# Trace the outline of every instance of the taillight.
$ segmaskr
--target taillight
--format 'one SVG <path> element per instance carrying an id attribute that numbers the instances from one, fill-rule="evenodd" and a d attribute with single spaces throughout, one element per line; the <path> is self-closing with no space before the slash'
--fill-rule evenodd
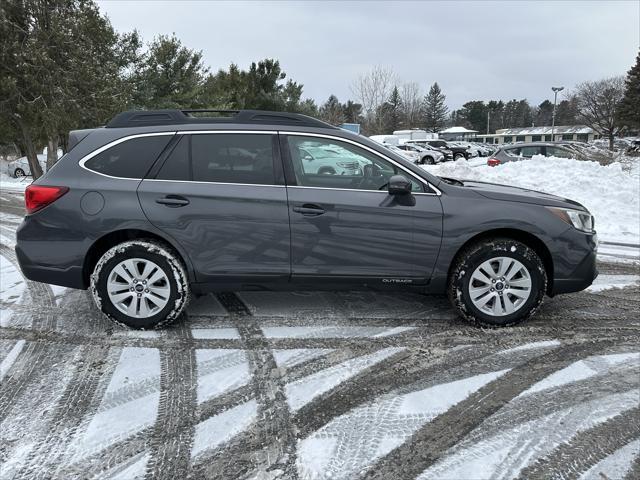
<path id="1" fill-rule="evenodd" d="M 38 211 L 52 203 L 58 199 L 69 191 L 68 187 L 33 185 L 29 185 L 25 191 L 25 202 L 27 214 L 31 214 Z"/>
<path id="2" fill-rule="evenodd" d="M 489 158 L 487 161 L 487 165 L 490 166 L 497 166 L 501 164 L 501 162 L 499 159 L 495 158 Z"/>

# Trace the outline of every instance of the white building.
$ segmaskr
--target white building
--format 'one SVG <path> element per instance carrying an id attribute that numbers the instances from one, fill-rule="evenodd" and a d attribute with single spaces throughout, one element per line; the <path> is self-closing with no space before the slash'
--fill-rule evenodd
<path id="1" fill-rule="evenodd" d="M 478 131 L 468 129 L 464 127 L 458 126 L 454 126 L 439 132 L 439 137 L 444 140 L 468 140 L 477 136 Z"/>
<path id="2" fill-rule="evenodd" d="M 527 127 L 496 130 L 496 134 L 476 135 L 476 139 L 483 142 L 496 144 L 522 142 L 549 141 L 555 141 L 566 140 L 588 142 L 601 137 L 592 128 L 582 125 L 574 126 L 554 126 L 553 140 L 551 133 L 552 126 Z"/>

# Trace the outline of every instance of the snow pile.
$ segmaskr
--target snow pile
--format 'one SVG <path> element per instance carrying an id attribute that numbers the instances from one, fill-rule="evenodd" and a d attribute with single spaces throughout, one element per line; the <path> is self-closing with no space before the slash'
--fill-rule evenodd
<path id="1" fill-rule="evenodd" d="M 596 229 L 601 240 L 640 244 L 640 161 L 635 161 L 631 166 L 624 169 L 619 161 L 605 166 L 595 162 L 540 156 L 535 156 L 529 161 L 519 161 L 506 163 L 495 167 L 470 165 L 464 160 L 423 167 L 432 174 L 453 178 L 482 181 L 526 188 L 556 195 L 574 200 L 585 206 L 595 217 Z"/>

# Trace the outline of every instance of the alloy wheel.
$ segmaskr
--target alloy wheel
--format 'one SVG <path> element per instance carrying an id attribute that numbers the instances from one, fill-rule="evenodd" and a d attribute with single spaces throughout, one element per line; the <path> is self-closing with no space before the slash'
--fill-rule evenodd
<path id="1" fill-rule="evenodd" d="M 169 280 L 165 272 L 155 263 L 149 260 L 140 258 L 131 258 L 118 263 L 112 270 L 107 281 L 107 290 L 110 300 L 115 307 L 123 313 L 131 317 L 140 318 L 148 318 L 160 312 L 168 303 L 171 291 Z"/>
<path id="2" fill-rule="evenodd" d="M 510 257 L 495 257 L 484 262 L 474 270 L 469 282 L 468 291 L 472 304 L 482 312 L 494 316 L 503 316 L 512 314 L 524 305 L 530 297 L 532 289 L 531 275 L 527 268 L 519 261 Z"/>

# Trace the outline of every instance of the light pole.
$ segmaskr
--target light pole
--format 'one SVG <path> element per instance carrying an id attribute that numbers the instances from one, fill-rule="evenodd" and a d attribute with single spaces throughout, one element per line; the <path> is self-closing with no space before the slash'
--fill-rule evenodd
<path id="1" fill-rule="evenodd" d="M 487 131 L 486 129 L 487 136 L 490 132 L 490 110 L 487 110 Z"/>
<path id="2" fill-rule="evenodd" d="M 554 134 L 555 122 L 556 112 L 557 96 L 558 92 L 562 91 L 565 88 L 562 86 L 560 87 L 552 87 L 552 91 L 554 92 L 554 104 L 553 108 L 552 121 L 551 140 L 553 143 L 554 139 Z"/>

